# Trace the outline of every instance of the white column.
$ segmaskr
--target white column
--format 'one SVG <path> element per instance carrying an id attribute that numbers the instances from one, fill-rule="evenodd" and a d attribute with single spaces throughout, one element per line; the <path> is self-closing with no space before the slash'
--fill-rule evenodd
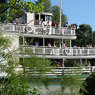
<path id="1" fill-rule="evenodd" d="M 24 49 L 25 44 L 25 40 L 23 35 L 23 54 L 25 51 L 25 47 Z"/>
<path id="2" fill-rule="evenodd" d="M 90 52 L 89 51 L 89 47 L 87 50 L 87 51 L 88 56 Z"/>
<path id="3" fill-rule="evenodd" d="M 70 39 L 70 49 L 72 46 L 72 41 Z"/>
<path id="4" fill-rule="evenodd" d="M 80 59 L 80 63 L 81 67 L 80 65 L 81 69 L 81 74 L 82 72 L 82 59 Z"/>
<path id="5" fill-rule="evenodd" d="M 80 62 L 82 68 L 82 59 L 80 59 Z"/>
<path id="6" fill-rule="evenodd" d="M 43 54 L 45 54 L 45 38 L 43 36 Z"/>
<path id="7" fill-rule="evenodd" d="M 40 13 L 39 14 L 39 22 L 41 20 Z"/>
<path id="8" fill-rule="evenodd" d="M 64 67 L 64 57 L 62 61 L 63 61 L 62 64 L 63 69 Z"/>
<path id="9" fill-rule="evenodd" d="M 45 16 L 45 23 L 46 21 L 46 14 Z"/>
<path id="10" fill-rule="evenodd" d="M 52 27 L 50 26 L 49 36 L 50 34 L 51 36 L 52 31 Z"/>
<path id="11" fill-rule="evenodd" d="M 43 48 L 45 45 L 45 38 L 43 36 Z"/>
<path id="12" fill-rule="evenodd" d="M 24 40 L 25 40 L 23 35 L 23 64 L 24 62 L 24 55 L 25 51 L 24 44 L 25 44 Z M 24 70 L 25 72 L 25 69 Z"/>
<path id="13" fill-rule="evenodd" d="M 12 27 L 12 31 L 15 31 L 15 24 L 13 24 Z"/>
<path id="14" fill-rule="evenodd" d="M 72 45 L 72 41 L 70 39 L 70 52 L 72 56 L 73 54 Z"/>

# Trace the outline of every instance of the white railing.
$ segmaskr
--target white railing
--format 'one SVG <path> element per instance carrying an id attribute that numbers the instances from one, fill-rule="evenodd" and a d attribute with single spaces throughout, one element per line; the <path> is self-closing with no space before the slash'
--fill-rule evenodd
<path id="1" fill-rule="evenodd" d="M 73 29 L 69 29 L 64 27 L 59 29 L 60 28 L 54 28 L 46 26 L 43 27 L 39 26 L 29 26 L 21 24 L 18 24 L 18 25 L 10 23 L 11 24 L 0 24 L 0 30 L 5 30 L 6 32 L 17 33 L 17 32 L 22 33 L 28 33 L 40 35 L 56 35 L 69 36 L 75 36 L 75 30 Z"/>
<path id="2" fill-rule="evenodd" d="M 21 47 L 19 48 L 24 48 L 25 51 L 21 51 L 21 52 L 26 53 L 33 53 L 39 55 L 51 55 L 64 56 L 86 56 L 95 55 L 95 48 L 94 47 L 90 48 L 85 48 L 87 47 L 83 48 L 79 48 L 81 49 L 75 48 L 74 48 L 70 47 L 72 48 L 68 47 L 64 48 L 54 47 L 37 47 L 33 46 L 29 47 L 25 46 L 27 47 Z M 27 52 L 28 51 L 30 52 Z"/>
<path id="3" fill-rule="evenodd" d="M 81 75 L 90 74 L 94 72 L 93 69 L 95 69 L 95 66 L 86 67 L 88 66 L 84 66 L 82 67 L 51 67 L 51 71 L 55 72 L 54 73 L 54 75 Z M 47 74 L 50 75 L 50 72 Z M 51 76 L 53 74 L 52 72 Z"/>
<path id="4" fill-rule="evenodd" d="M 90 75 L 90 74 L 95 72 L 95 66 L 88 66 L 90 67 L 86 66 L 82 66 L 84 67 L 49 67 L 44 71 L 46 72 L 45 75 L 48 76 L 58 76 L 56 75 L 61 76 L 68 75 L 66 76 L 73 75 Z M 32 75 L 37 76 L 43 72 L 40 72 L 40 70 L 36 68 L 32 68 L 26 67 L 28 68 L 23 69 L 21 65 L 20 67 L 14 67 L 14 71 L 19 74 L 20 71 L 20 75 L 22 72 L 22 75 L 25 71 L 26 74 L 30 74 L 30 77 Z M 8 73 L 6 72 L 11 68 L 8 66 L 6 67 L 0 67 L 0 77 L 8 77 Z"/>

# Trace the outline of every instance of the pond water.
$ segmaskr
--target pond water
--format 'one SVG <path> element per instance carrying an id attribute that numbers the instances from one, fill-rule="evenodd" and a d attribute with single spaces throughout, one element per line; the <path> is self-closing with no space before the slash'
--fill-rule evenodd
<path id="1" fill-rule="evenodd" d="M 38 79 L 36 82 L 32 83 L 30 83 L 31 87 L 31 89 L 36 88 L 39 94 L 40 92 L 41 94 L 42 95 L 78 95 L 78 93 L 80 86 L 81 82 L 78 84 L 75 83 L 74 85 L 71 79 L 70 85 L 68 81 L 64 86 L 64 81 L 60 79 L 51 79 L 49 80 L 48 80 L 43 83 L 40 82 L 39 84 Z"/>

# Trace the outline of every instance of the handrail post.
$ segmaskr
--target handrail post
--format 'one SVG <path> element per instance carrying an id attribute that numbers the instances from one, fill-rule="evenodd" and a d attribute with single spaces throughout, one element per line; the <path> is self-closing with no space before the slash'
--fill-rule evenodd
<path id="1" fill-rule="evenodd" d="M 45 54 L 45 48 L 43 48 L 43 54 Z"/>
<path id="2" fill-rule="evenodd" d="M 72 30 L 74 31 L 74 36 L 76 34 L 75 31 L 76 30 Z"/>
<path id="3" fill-rule="evenodd" d="M 65 72 L 64 68 L 65 70 L 64 65 L 64 57 L 63 59 L 63 63 L 62 64 L 63 70 L 62 71 L 62 75 L 64 75 L 64 70 Z"/>
<path id="4" fill-rule="evenodd" d="M 51 35 L 52 29 L 51 25 L 50 28 L 49 35 Z"/>
<path id="5" fill-rule="evenodd" d="M 33 30 L 34 30 L 33 34 L 35 34 L 35 26 L 33 26 Z"/>
<path id="6" fill-rule="evenodd" d="M 53 32 L 54 35 L 55 33 L 55 28 L 52 28 Z"/>
<path id="7" fill-rule="evenodd" d="M 62 30 L 62 35 L 64 35 L 64 27 Z"/>
<path id="8" fill-rule="evenodd" d="M 2 29 L 3 31 L 5 26 L 3 23 L 2 27 L 3 25 Z"/>
<path id="9" fill-rule="evenodd" d="M 87 51 L 87 52 L 89 56 L 89 48 Z"/>
<path id="10" fill-rule="evenodd" d="M 72 34 L 72 28 L 71 30 L 71 36 Z"/>

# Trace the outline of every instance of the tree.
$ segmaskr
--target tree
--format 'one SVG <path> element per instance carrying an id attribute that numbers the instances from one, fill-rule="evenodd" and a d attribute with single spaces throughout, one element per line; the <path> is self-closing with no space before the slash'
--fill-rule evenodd
<path id="1" fill-rule="evenodd" d="M 51 8 L 51 1 L 49 0 L 38 0 L 39 3 L 44 3 L 42 4 L 44 7 L 44 12 L 50 12 Z"/>
<path id="2" fill-rule="evenodd" d="M 45 72 L 49 70 L 47 67 L 50 66 L 51 62 L 43 57 L 44 58 L 39 58 L 30 51 L 32 50 L 26 50 L 26 53 L 30 54 L 30 58 L 21 58 L 18 63 L 18 61 L 15 61 L 16 57 L 15 58 L 14 54 L 16 55 L 20 55 L 15 52 L 17 51 L 11 52 L 13 51 L 8 51 L 6 54 L 5 51 L 10 45 L 10 41 L 9 37 L 4 37 L 2 33 L 1 32 L 0 30 L 0 56 L 2 56 L 0 60 L 0 70 L 6 74 L 5 78 L 3 77 L 0 81 L 0 94 L 3 95 L 26 95 L 30 93 L 29 88 L 30 88 L 29 84 L 29 80 L 31 80 L 31 81 L 35 79 L 35 81 L 38 76 L 39 81 L 42 82 L 47 83 L 43 81 L 47 80 L 48 79 L 43 76 L 45 76 Z M 2 64 L 5 62 L 2 63 L 3 59 L 5 60 L 5 58 L 7 62 L 6 64 Z M 36 89 L 35 91 L 36 87 L 33 92 L 32 90 L 33 93 L 37 93 L 37 91 Z M 22 53 L 22 57 L 23 55 L 25 53 Z M 37 94 L 32 94 L 35 95 L 39 95 Z M 20 66 L 22 67 L 17 67 Z M 17 50 L 18 52 L 18 49 Z"/>
<path id="3" fill-rule="evenodd" d="M 52 22 L 54 22 L 59 23 L 60 21 L 60 8 L 57 6 L 53 6 L 51 9 L 52 14 L 53 12 Z M 66 25 L 67 20 L 67 16 L 63 14 L 63 11 L 61 14 L 62 15 L 62 19 L 61 23 L 62 21 L 61 25 L 64 26 L 65 23 Z"/>
<path id="4" fill-rule="evenodd" d="M 95 73 L 92 74 L 87 78 L 86 79 L 82 84 L 79 92 L 80 92 L 81 95 L 95 95 L 95 84 L 94 86 L 95 82 Z"/>
<path id="5" fill-rule="evenodd" d="M 92 28 L 90 25 L 86 24 L 82 24 L 78 26 L 80 27 L 76 30 L 76 33 L 77 39 L 71 43 L 73 43 L 73 45 L 81 46 L 85 46 L 91 44 L 92 44 L 93 33 Z"/>
<path id="6" fill-rule="evenodd" d="M 37 13 L 43 11 L 44 8 L 41 3 L 36 2 L 34 3 L 30 1 L 29 2 L 21 0 L 8 0 L 8 3 L 7 4 L 1 3 L 0 4 L 0 9 L 3 9 L 1 10 L 0 11 L 0 17 L 4 19 L 1 19 L 1 23 L 2 22 L 6 21 L 11 22 L 16 18 L 17 18 L 23 14 L 23 12 L 27 11 L 28 12 L 36 12 Z M 4 17 L 6 18 L 3 18 Z"/>
<path id="7" fill-rule="evenodd" d="M 93 32 L 92 36 L 93 34 L 92 41 L 93 45 L 95 46 L 95 31 L 93 31 Z"/>
<path id="8" fill-rule="evenodd" d="M 19 62 L 21 63 L 23 68 L 25 68 L 25 70 L 20 68 L 18 72 L 14 71 L 16 70 L 16 66 L 13 66 L 11 63 L 10 67 L 5 71 L 8 73 L 8 77 L 7 75 L 8 79 L 7 80 L 5 79 L 2 80 L 1 85 L 2 85 L 1 90 L 1 95 L 9 95 L 7 94 L 16 95 L 27 95 L 27 94 L 29 95 L 30 92 L 31 91 L 33 92 L 30 88 L 30 91 L 29 90 L 30 87 L 29 82 L 29 80 L 32 85 L 33 81 L 35 81 L 36 83 L 37 79 L 36 78 L 40 79 L 39 80 L 39 82 L 44 82 L 42 81 L 47 80 L 44 76 L 46 70 L 45 68 L 49 65 L 48 63 L 49 61 L 43 58 L 38 59 L 37 57 L 33 57 L 27 60 L 26 58 L 23 62 Z M 39 95 L 37 94 L 32 94 L 35 95 Z M 27 61 L 27 65 L 26 63 Z M 37 77 L 36 75 L 37 73 Z"/>

